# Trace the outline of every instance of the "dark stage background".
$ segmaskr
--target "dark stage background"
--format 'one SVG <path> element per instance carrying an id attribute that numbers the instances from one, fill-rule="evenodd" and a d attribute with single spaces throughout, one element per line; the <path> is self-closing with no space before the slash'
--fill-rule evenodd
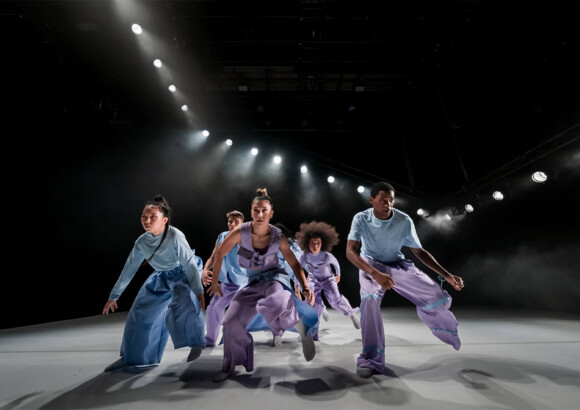
<path id="1" fill-rule="evenodd" d="M 451 272 L 464 278 L 467 287 L 461 292 L 450 291 L 456 307 L 469 306 L 580 312 L 580 195 L 580 170 L 578 37 L 573 2 L 527 2 L 522 17 L 519 1 L 504 9 L 501 2 L 441 2 L 440 11 L 429 2 L 404 10 L 401 19 L 378 20 L 370 45 L 391 50 L 392 63 L 403 62 L 404 96 L 384 102 L 385 91 L 366 103 L 372 109 L 356 126 L 376 125 L 378 133 L 337 132 L 318 140 L 316 134 L 285 132 L 260 137 L 261 155 L 251 162 L 236 139 L 230 151 L 221 151 L 225 134 L 214 133 L 203 143 L 182 127 L 148 127 L 148 117 L 159 110 L 154 122 L 166 115 L 156 89 L 133 81 L 149 73 L 133 55 L 138 49 L 128 27 L 115 29 L 108 14 L 96 18 L 96 10 L 110 10 L 98 2 L 82 2 L 82 19 L 76 20 L 60 9 L 78 2 L 3 2 L 0 31 L 4 56 L 2 94 L 3 266 L 0 328 L 4 328 L 99 315 L 137 237 L 143 232 L 139 219 L 144 202 L 157 194 L 165 195 L 174 210 L 173 224 L 185 233 L 191 246 L 206 261 L 220 232 L 226 229 L 226 212 L 236 208 L 249 216 L 250 204 L 257 187 L 267 187 L 274 201 L 274 220 L 296 231 L 302 221 L 321 220 L 336 226 L 341 241 L 333 250 L 343 269 L 339 287 L 355 307 L 359 305 L 357 270 L 345 258 L 345 245 L 353 214 L 369 206 L 368 195 L 355 192 L 361 181 L 368 187 L 379 178 L 409 186 L 405 157 L 408 153 L 415 181 L 422 194 L 399 189 L 397 207 L 413 217 L 424 248 Z M 447 224 L 436 213 L 438 207 L 463 206 L 455 192 L 465 184 L 436 89 L 440 83 L 443 91 L 457 96 L 450 108 L 466 121 L 453 126 L 472 181 L 516 158 L 516 162 L 481 186 L 473 214 L 460 214 Z M 112 123 L 92 104 L 93 96 L 112 95 L 119 107 L 134 107 L 134 124 Z M 337 183 L 330 187 L 324 180 L 335 164 L 331 161 L 311 161 L 310 183 L 302 180 L 296 166 L 303 158 L 320 159 L 320 155 L 358 169 L 358 176 L 337 172 Z M 139 271 L 119 301 L 120 310 L 127 310 L 151 269 L 146 266 Z M 270 44 L 268 31 L 257 30 L 265 19 L 244 19 L 245 8 L 237 21 L 256 23 L 257 40 L 235 44 Z M 402 151 L 399 125 L 391 114 L 399 105 L 410 148 Z M 168 9 L 200 4 L 209 10 L 212 2 L 142 2 Z M 281 147 L 285 157 L 280 170 L 273 169 L 264 159 Z M 391 290 L 384 298 L 384 306 L 413 306 Z M 220 64 L 207 64 L 218 73 L 194 79 L 210 85 L 224 71 Z M 538 168 L 549 174 L 544 184 L 533 184 L 529 175 Z M 281 114 L 283 124 L 292 115 L 303 94 L 296 97 Z M 373 49 L 361 59 L 375 61 L 381 74 L 386 67 Z M 545 140 L 549 146 L 528 158 L 518 157 Z M 348 11 L 325 24 L 351 24 Z M 501 189 L 506 197 L 501 203 L 489 199 L 493 189 Z M 430 208 L 433 214 L 424 220 L 415 213 L 418 206 Z M 354 48 L 338 27 L 334 35 L 345 41 L 344 50 Z M 468 18 L 449 16 L 447 5 L 467 14 Z M 216 128 L 237 125 L 217 115 Z M 45 20 L 31 11 L 44 8 L 54 18 Z M 167 48 L 204 46 L 206 41 L 184 43 Z M 326 113 L 327 104 L 307 106 L 308 110 Z M 244 112 L 235 105 L 229 110 L 241 118 Z M 331 95 L 363 97 L 373 95 L 349 93 Z M 131 61 L 121 69 L 115 66 L 127 57 Z M 364 27 L 373 16 L 356 20 Z M 354 59 L 345 72 L 361 65 Z M 254 2 L 258 14 L 265 3 Z M 436 148 L 445 144 L 445 158 Z M 342 2 L 327 2 L 329 6 L 342 7 Z M 390 27 L 382 37 L 380 24 Z M 190 22 L 180 19 L 186 33 Z M 312 2 L 287 2 L 293 6 Z M 107 34 L 119 40 L 105 41 Z"/>
<path id="2" fill-rule="evenodd" d="M 342 277 L 339 287 L 355 306 L 359 305 L 357 271 L 345 258 L 345 246 L 352 216 L 368 206 L 368 195 L 360 196 L 351 186 L 331 190 L 321 182 L 309 193 L 300 187 L 298 179 L 278 177 L 272 172 L 256 170 L 245 175 L 228 172 L 228 155 L 218 164 L 211 161 L 211 143 L 199 149 L 188 148 L 186 135 L 179 132 L 93 132 L 80 124 L 66 125 L 44 117 L 46 127 L 28 127 L 22 132 L 16 129 L 7 154 L 13 160 L 3 174 L 10 187 L 5 190 L 4 219 L 7 223 L 6 236 L 1 324 L 4 328 L 100 314 L 135 239 L 141 234 L 140 215 L 144 201 L 159 193 L 167 197 L 174 211 L 173 223 L 186 234 L 191 246 L 204 261 L 209 257 L 218 234 L 226 228 L 225 212 L 237 208 L 249 216 L 250 204 L 256 187 L 266 186 L 274 200 L 275 220 L 296 231 L 302 221 L 322 220 L 336 226 L 341 242 L 332 250 L 341 263 Z M 460 293 L 450 290 L 456 306 L 472 306 L 545 309 L 566 312 L 579 312 L 580 282 L 579 274 L 580 251 L 578 210 L 579 152 L 577 143 L 553 156 L 556 167 L 545 184 L 532 184 L 528 172 L 513 178 L 506 186 L 504 201 L 481 203 L 474 212 L 453 223 L 435 223 L 436 217 L 422 219 L 415 214 L 415 204 L 401 193 L 399 207 L 413 217 L 424 246 L 450 271 L 464 278 L 467 287 Z M 137 292 L 151 269 L 146 265 L 137 274 L 119 301 L 120 310 L 128 310 Z M 412 305 L 391 290 L 384 299 L 384 305 Z"/>

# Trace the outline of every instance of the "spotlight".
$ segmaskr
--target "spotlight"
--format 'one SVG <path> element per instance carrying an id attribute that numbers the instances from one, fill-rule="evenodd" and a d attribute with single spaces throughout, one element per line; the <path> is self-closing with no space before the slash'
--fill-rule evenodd
<path id="1" fill-rule="evenodd" d="M 273 162 L 277 164 L 280 164 L 282 160 L 282 159 L 279 155 L 275 155 L 273 158 Z"/>
<path id="2" fill-rule="evenodd" d="M 474 211 L 474 207 L 470 204 L 466 204 L 465 206 L 465 210 L 470 213 Z"/>
<path id="3" fill-rule="evenodd" d="M 302 165 L 300 169 L 300 170 L 302 174 L 306 174 L 308 171 L 307 167 L 306 165 Z"/>
<path id="4" fill-rule="evenodd" d="M 492 193 L 494 199 L 499 201 L 503 200 L 504 196 L 501 191 L 496 191 Z"/>
<path id="5" fill-rule="evenodd" d="M 202 133 L 203 136 L 207 138 L 210 134 L 209 131 L 205 130 L 203 130 Z"/>
<path id="6" fill-rule="evenodd" d="M 251 154 L 254 156 L 256 156 L 258 153 L 258 149 L 256 148 L 252 148 L 251 150 Z"/>
<path id="7" fill-rule="evenodd" d="M 153 63 L 155 67 L 160 68 L 162 67 L 162 63 L 160 59 L 155 59 Z"/>
<path id="8" fill-rule="evenodd" d="M 142 29 L 140 25 L 138 24 L 133 24 L 132 27 L 131 26 L 133 32 L 138 35 L 142 33 Z"/>
<path id="9" fill-rule="evenodd" d="M 363 193 L 365 190 L 364 186 L 360 185 L 357 189 L 357 190 L 359 193 Z"/>
<path id="10" fill-rule="evenodd" d="M 421 208 L 420 207 L 417 211 L 417 215 L 422 216 L 426 215 L 425 214 L 425 210 Z"/>
<path id="11" fill-rule="evenodd" d="M 444 219 L 449 222 L 452 220 L 451 215 L 448 213 L 447 212 L 444 216 Z"/>
<path id="12" fill-rule="evenodd" d="M 332 176 L 329 176 L 327 179 L 327 180 L 329 183 L 333 183 L 335 180 L 336 179 Z"/>
<path id="13" fill-rule="evenodd" d="M 226 145 L 228 146 L 232 146 L 233 142 L 231 139 L 227 139 L 225 142 Z"/>
<path id="14" fill-rule="evenodd" d="M 171 93 L 172 91 L 172 93 L 176 91 L 176 86 L 172 84 L 172 86 L 171 84 L 168 88 Z"/>
<path id="15" fill-rule="evenodd" d="M 186 111 L 188 111 L 188 106 L 184 104 L 184 105 L 181 106 L 181 110 L 185 112 Z"/>
<path id="16" fill-rule="evenodd" d="M 546 181 L 547 180 L 547 176 L 544 172 L 540 171 L 539 171 L 532 173 L 532 180 L 537 183 L 542 183 Z"/>

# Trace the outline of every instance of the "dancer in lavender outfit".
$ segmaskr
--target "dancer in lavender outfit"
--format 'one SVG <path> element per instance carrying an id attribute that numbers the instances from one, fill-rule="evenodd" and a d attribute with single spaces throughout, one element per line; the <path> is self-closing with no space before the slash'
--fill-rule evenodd
<path id="1" fill-rule="evenodd" d="M 237 243 L 225 257 L 218 277 L 223 295 L 214 295 L 207 308 L 206 315 L 206 332 L 205 339 L 206 347 L 214 347 L 218 338 L 222 320 L 226 309 L 229 305 L 239 290 L 247 284 L 247 275 L 245 270 L 238 265 L 237 256 L 238 247 Z M 219 234 L 213 251 L 210 257 L 207 261 L 203 269 L 202 278 L 202 282 L 205 287 L 211 285 L 213 274 L 213 267 L 216 250 L 230 232 L 244 221 L 244 216 L 242 212 L 236 210 L 232 210 L 226 214 L 228 230 Z"/>
<path id="2" fill-rule="evenodd" d="M 316 354 L 313 336 L 317 331 L 318 321 L 315 309 L 311 305 L 313 301 L 313 295 L 306 282 L 306 278 L 303 270 L 280 229 L 269 223 L 274 213 L 272 200 L 268 195 L 266 189 L 258 189 L 251 206 L 252 221 L 244 223 L 230 232 L 216 251 L 213 270 L 219 271 L 224 257 L 238 244 L 238 264 L 245 269 L 248 275 L 248 285 L 237 293 L 230 305 L 223 321 L 224 355 L 222 370 L 213 377 L 213 382 L 221 382 L 234 375 L 236 365 L 243 365 L 247 371 L 252 371 L 254 367 L 253 338 L 246 328 L 257 312 L 262 315 L 273 333 L 280 334 L 294 326 L 300 333 L 304 357 L 308 361 L 312 360 Z M 280 264 L 278 254 L 279 249 L 290 266 L 301 285 L 306 302 L 297 298 L 290 286 L 288 274 Z M 210 295 L 223 295 L 217 276 L 213 276 Z"/>
<path id="3" fill-rule="evenodd" d="M 319 318 L 323 312 L 325 306 L 322 299 L 323 290 L 329 305 L 351 319 L 355 328 L 360 329 L 360 323 L 357 316 L 358 308 L 353 308 L 347 298 L 340 293 L 338 286 L 341 273 L 340 266 L 335 256 L 331 253 L 332 247 L 339 242 L 339 236 L 334 227 L 324 222 L 313 221 L 309 223 L 302 223 L 296 237 L 298 243 L 303 251 L 300 260 L 301 265 L 308 271 L 307 282 L 315 296 L 314 306 Z M 313 338 L 318 341 L 318 333 Z"/>
<path id="4" fill-rule="evenodd" d="M 382 373 L 385 365 L 385 339 L 383 323 L 380 309 L 385 290 L 392 289 L 415 304 L 418 316 L 422 322 L 426 324 L 437 338 L 459 350 L 461 343 L 457 332 L 458 322 L 449 308 L 451 304 L 451 296 L 440 286 L 402 254 L 401 248 L 406 245 L 419 260 L 451 284 L 454 289 L 459 291 L 465 286 L 461 277 L 453 275 L 440 265 L 431 254 L 422 247 L 411 218 L 407 215 L 394 207 L 395 191 L 393 186 L 385 182 L 378 182 L 371 187 L 370 202 L 372 207 L 356 214 L 353 218 L 346 249 L 346 256 L 359 270 L 359 277 L 361 301 L 360 311 L 361 317 L 363 350 L 357 360 L 357 374 L 362 377 L 370 377 L 375 373 Z"/>

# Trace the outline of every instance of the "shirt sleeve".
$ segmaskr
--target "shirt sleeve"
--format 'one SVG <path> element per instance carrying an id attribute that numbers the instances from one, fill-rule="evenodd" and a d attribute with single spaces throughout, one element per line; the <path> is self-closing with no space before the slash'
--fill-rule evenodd
<path id="1" fill-rule="evenodd" d="M 335 256 L 331 253 L 328 253 L 328 262 L 330 266 L 334 268 L 333 271 L 333 273 L 337 276 L 339 276 L 341 273 L 340 266 L 338 261 Z"/>
<path id="2" fill-rule="evenodd" d="M 119 277 L 110 294 L 109 299 L 112 300 L 118 300 L 121 295 L 137 272 L 142 263 L 145 258 L 139 247 L 137 245 L 137 240 L 126 261 L 123 269 Z"/>
<path id="3" fill-rule="evenodd" d="M 422 246 L 417 234 L 415 226 L 412 220 L 409 220 L 410 226 L 409 232 L 406 238 L 405 239 L 404 245 L 411 248 L 422 248 Z"/>
<path id="4" fill-rule="evenodd" d="M 351 228 L 347 238 L 349 240 L 353 240 L 359 242 L 361 242 L 362 232 L 362 228 L 360 218 L 358 214 L 354 216 L 351 224 Z"/>
<path id="5" fill-rule="evenodd" d="M 186 278 L 192 290 L 195 295 L 203 294 L 203 288 L 201 282 L 201 276 L 197 267 L 197 262 L 196 257 L 185 237 L 182 233 L 177 233 L 175 237 L 178 262 L 184 267 Z"/>

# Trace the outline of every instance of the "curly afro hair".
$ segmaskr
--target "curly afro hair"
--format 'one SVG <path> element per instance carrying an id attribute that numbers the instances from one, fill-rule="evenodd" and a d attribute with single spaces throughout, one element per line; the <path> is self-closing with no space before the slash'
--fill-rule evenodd
<path id="1" fill-rule="evenodd" d="M 309 243 L 312 238 L 320 238 L 322 242 L 321 248 L 323 251 L 330 252 L 333 246 L 339 243 L 339 235 L 336 231 L 335 227 L 323 222 L 314 221 L 307 223 L 305 222 L 300 225 L 300 229 L 296 234 L 296 239 L 300 247 L 304 251 L 309 251 Z"/>

